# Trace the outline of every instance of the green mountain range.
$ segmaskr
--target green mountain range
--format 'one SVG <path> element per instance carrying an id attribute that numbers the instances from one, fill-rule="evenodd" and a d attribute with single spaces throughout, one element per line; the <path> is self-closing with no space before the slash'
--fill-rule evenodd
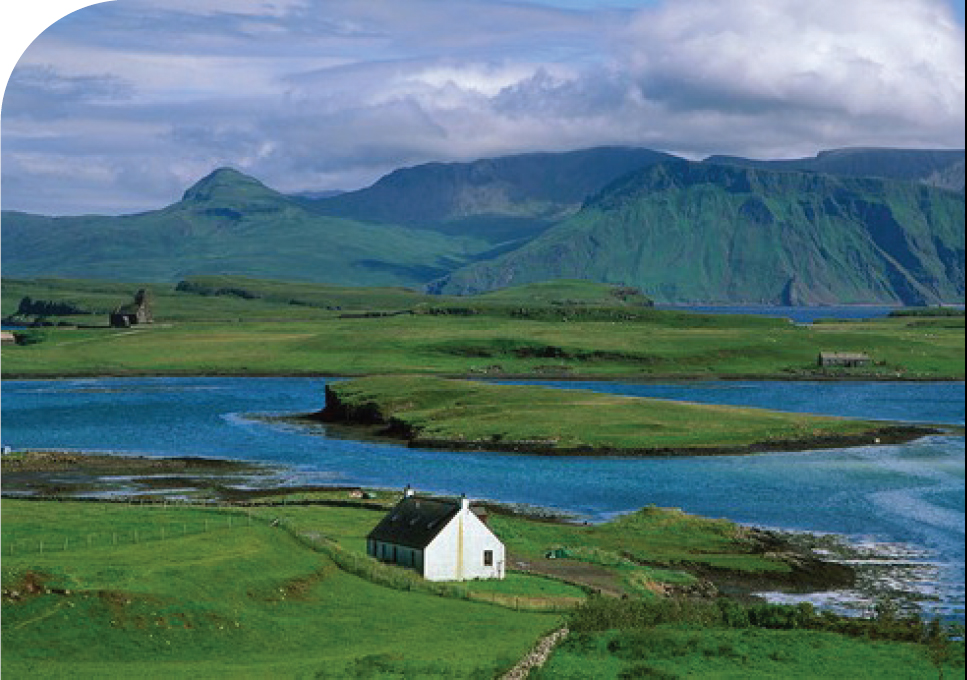
<path id="1" fill-rule="evenodd" d="M 452 271 L 491 247 L 488 242 L 470 237 L 452 236 L 395 225 L 378 224 L 315 214 L 295 199 L 268 188 L 259 181 L 231 169 L 218 169 L 188 189 L 180 201 L 161 210 L 126 216 L 45 217 L 13 212 L 2 213 L 3 275 L 10 277 L 34 277 L 49 276 L 144 281 L 176 281 L 199 274 L 240 274 L 271 279 L 302 280 L 355 285 L 418 285 Z"/>
<path id="2" fill-rule="evenodd" d="M 395 171 L 365 189 L 311 202 L 313 209 L 320 214 L 391 224 L 399 224 L 457 235 L 471 235 L 493 243 L 524 242 L 578 210 L 585 199 L 623 175 L 676 157 L 647 149 L 620 147 L 601 147 L 571 152 L 526 154 L 464 163 L 431 163 Z"/>
<path id="3" fill-rule="evenodd" d="M 964 299 L 964 194 L 916 183 L 677 161 L 664 163 L 624 177 L 587 202 L 581 211 L 524 246 L 495 259 L 470 265 L 433 284 L 434 293 L 465 294 L 551 278 L 583 278 L 638 287 L 659 302 L 810 305 L 874 302 L 892 304 L 926 304 Z"/>
<path id="4" fill-rule="evenodd" d="M 964 151 L 845 149 L 796 160 L 764 161 L 719 156 L 695 163 L 647 149 L 609 147 L 559 154 L 531 154 L 463 163 L 432 163 L 393 172 L 366 189 L 335 195 L 286 196 L 235 170 L 219 169 L 188 189 L 181 200 L 161 210 L 126 216 L 47 217 L 7 211 L 2 214 L 2 264 L 4 277 L 64 277 L 173 282 L 195 275 L 234 275 L 335 284 L 425 287 L 432 292 L 462 294 L 551 279 L 579 278 L 638 287 L 658 303 L 744 303 L 783 304 L 963 302 L 964 296 Z"/>

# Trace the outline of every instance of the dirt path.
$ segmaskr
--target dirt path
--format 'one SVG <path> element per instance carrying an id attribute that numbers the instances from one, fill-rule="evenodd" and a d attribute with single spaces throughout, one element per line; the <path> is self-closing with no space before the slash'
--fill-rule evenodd
<path id="1" fill-rule="evenodd" d="M 568 635 L 569 631 L 567 627 L 562 627 L 538 641 L 534 648 L 507 673 L 500 680 L 524 680 L 532 669 L 540 667 L 546 662 L 554 648 L 558 644 Z"/>

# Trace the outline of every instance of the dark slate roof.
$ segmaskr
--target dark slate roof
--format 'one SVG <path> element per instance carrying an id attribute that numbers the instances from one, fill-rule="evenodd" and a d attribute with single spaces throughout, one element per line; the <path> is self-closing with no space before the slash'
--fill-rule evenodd
<path id="1" fill-rule="evenodd" d="M 402 499 L 368 535 L 368 539 L 419 549 L 424 549 L 460 510 L 460 502 L 423 498 L 412 496 Z"/>

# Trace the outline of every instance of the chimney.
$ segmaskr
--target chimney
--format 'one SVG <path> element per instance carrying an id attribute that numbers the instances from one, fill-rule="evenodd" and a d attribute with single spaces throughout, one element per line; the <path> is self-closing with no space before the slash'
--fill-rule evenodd
<path id="1" fill-rule="evenodd" d="M 407 485 L 404 489 L 403 493 L 403 497 L 406 498 L 412 497 L 414 495 L 414 491 L 410 485 Z"/>

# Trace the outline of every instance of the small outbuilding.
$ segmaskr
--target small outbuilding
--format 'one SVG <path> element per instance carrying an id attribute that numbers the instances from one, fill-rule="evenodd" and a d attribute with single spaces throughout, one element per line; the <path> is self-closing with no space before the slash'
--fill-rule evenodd
<path id="1" fill-rule="evenodd" d="M 503 579 L 505 571 L 505 547 L 486 524 L 486 512 L 481 508 L 472 506 L 466 497 L 454 500 L 418 497 L 408 486 L 401 500 L 367 536 L 367 551 L 370 556 L 383 561 L 414 569 L 426 579 L 433 581 L 458 581 L 474 579 Z"/>
<path id="2" fill-rule="evenodd" d="M 825 351 L 819 353 L 817 362 L 819 367 L 827 368 L 830 367 L 839 367 L 852 368 L 869 366 L 872 362 L 871 358 L 865 353 L 849 352 L 831 352 Z"/>

